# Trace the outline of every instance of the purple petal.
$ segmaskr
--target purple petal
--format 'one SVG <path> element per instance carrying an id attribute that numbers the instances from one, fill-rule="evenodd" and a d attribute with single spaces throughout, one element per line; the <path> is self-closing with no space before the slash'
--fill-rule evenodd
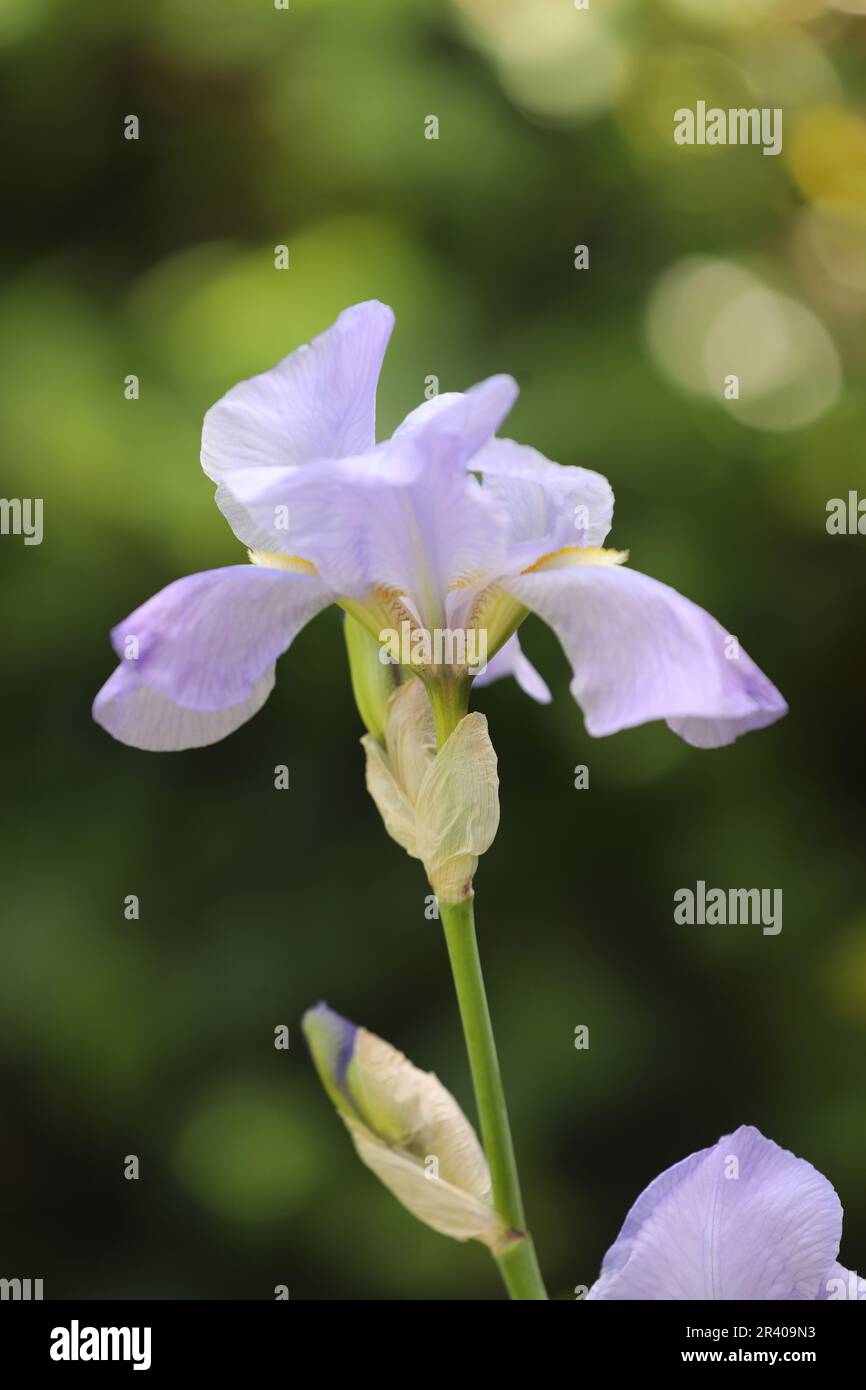
<path id="1" fill-rule="evenodd" d="M 270 470 L 249 469 L 232 477 L 232 496 L 260 533 L 270 532 L 268 547 L 309 560 L 332 588 L 343 596 L 365 599 L 372 588 L 392 589 L 408 598 L 427 627 L 443 626 L 444 598 L 450 586 L 500 570 L 505 564 L 506 521 L 501 504 L 466 472 L 466 460 L 493 433 L 513 401 L 516 387 L 509 377 L 493 377 L 462 395 L 439 398 L 410 418 L 390 442 L 363 455 L 318 463 L 315 468 Z M 281 510 L 289 519 L 288 530 L 273 534 L 274 518 Z"/>
<path id="2" fill-rule="evenodd" d="M 177 751 L 206 746 L 222 740 L 250 719 L 262 707 L 274 686 L 273 667 L 257 681 L 247 699 L 223 711 L 199 711 L 181 707 L 162 694 L 137 683 L 132 672 L 125 665 L 117 668 L 96 697 L 93 708 L 93 718 L 117 740 L 135 748 L 156 752 Z"/>
<path id="3" fill-rule="evenodd" d="M 584 712 L 587 730 L 592 736 L 602 736 L 661 718 L 688 743 L 698 747 L 715 747 L 731 742 L 745 732 L 767 726 L 786 714 L 787 706 L 777 690 L 742 649 L 731 648 L 729 635 L 709 614 L 671 588 L 631 569 L 615 565 L 584 563 L 570 567 L 545 569 L 502 581 L 505 588 L 552 626 L 573 666 L 572 693 Z"/>
<path id="4" fill-rule="evenodd" d="M 503 644 L 503 645 L 488 662 L 484 670 L 474 680 L 474 686 L 486 686 L 504 677 L 513 676 L 522 690 L 539 704 L 549 704 L 552 698 L 550 691 L 543 679 L 523 652 L 516 633 Z"/>
<path id="5" fill-rule="evenodd" d="M 813 1166 L 766 1139 L 753 1127 L 744 1126 L 712 1147 L 695 1154 L 660 1175 L 635 1202 L 588 1298 L 598 1300 L 815 1300 L 838 1253 L 843 1211 L 832 1185 Z"/>
<path id="6" fill-rule="evenodd" d="M 853 1271 L 848 1270 L 838 1263 L 834 1263 L 822 1281 L 816 1296 L 820 1301 L 866 1301 L 866 1280 Z"/>
<path id="7" fill-rule="evenodd" d="M 482 447 L 490 441 L 517 399 L 518 386 L 512 377 L 502 374 L 487 379 L 463 393 L 444 393 L 425 402 L 409 414 L 395 432 L 394 439 L 412 437 L 421 442 L 430 460 L 464 468 Z"/>
<path id="8" fill-rule="evenodd" d="M 174 582 L 145 603 L 112 631 L 112 642 L 122 662 L 93 702 L 94 718 L 116 738 L 135 747 L 153 750 L 174 750 L 211 744 L 236 729 L 260 708 L 273 686 L 273 663 L 307 622 L 334 598 L 317 577 L 245 565 L 201 573 Z"/>
<path id="9" fill-rule="evenodd" d="M 509 517 L 513 567 L 523 569 L 547 553 L 568 545 L 599 546 L 603 544 L 612 523 L 614 500 L 609 482 L 600 473 L 577 467 L 560 465 L 547 459 L 536 450 L 509 440 L 493 439 L 472 460 L 472 469 L 482 472 L 484 488 L 502 501 Z"/>
<path id="10" fill-rule="evenodd" d="M 204 472 L 218 484 L 217 501 L 238 537 L 253 549 L 270 550 L 281 548 L 273 527 L 253 524 L 236 491 L 243 475 L 247 491 L 261 489 L 274 469 L 294 469 L 315 460 L 340 458 L 363 453 L 374 447 L 376 390 L 383 357 L 394 323 L 393 311 L 377 301 L 367 301 L 343 311 L 333 326 L 268 371 L 235 386 L 205 414 L 201 459 Z"/>
<path id="11" fill-rule="evenodd" d="M 281 480 L 248 502 L 250 512 L 264 522 L 280 504 L 288 507 L 291 518 L 290 549 L 314 563 L 318 572 L 339 595 L 364 599 L 372 589 L 389 590 L 408 597 L 422 623 L 429 628 L 443 626 L 447 590 L 480 574 L 499 573 L 505 562 L 505 523 L 497 504 L 462 466 L 450 467 L 429 454 L 430 437 L 407 434 L 366 456 L 320 466 Z"/>

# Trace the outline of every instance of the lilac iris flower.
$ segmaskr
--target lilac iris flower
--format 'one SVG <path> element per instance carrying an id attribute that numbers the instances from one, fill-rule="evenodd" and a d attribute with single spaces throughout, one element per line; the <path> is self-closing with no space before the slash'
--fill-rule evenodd
<path id="1" fill-rule="evenodd" d="M 179 579 L 137 609 L 111 633 L 121 663 L 95 699 L 94 716 L 115 738 L 142 749 L 167 750 L 207 745 L 234 731 L 261 707 L 273 687 L 275 662 L 315 613 L 337 603 L 378 640 L 384 631 L 484 631 L 489 663 L 479 682 L 513 674 L 530 696 L 546 702 L 550 692 L 518 647 L 517 627 L 531 611 L 554 629 L 573 667 L 572 691 L 594 737 L 660 719 L 695 747 L 719 746 L 774 721 L 787 711 L 782 696 L 742 650 L 731 660 L 727 633 L 712 617 L 676 591 L 623 565 L 625 554 L 602 547 L 612 520 L 613 496 L 607 480 L 593 471 L 552 463 L 530 447 L 494 437 L 518 393 L 511 377 L 494 376 L 463 394 L 443 394 L 411 413 L 388 442 L 375 444 L 375 401 L 378 376 L 394 320 L 391 310 L 375 301 L 348 308 L 331 328 L 270 371 L 236 386 L 205 415 L 201 465 L 217 486 L 216 501 L 252 561 Z"/>
<path id="2" fill-rule="evenodd" d="M 866 1298 L 866 1281 L 836 1263 L 842 1231 L 842 1207 L 833 1186 L 812 1165 L 776 1145 L 754 1128 L 745 1125 L 713 1146 L 696 1153 L 663 1172 L 643 1192 L 630 1210 L 617 1240 L 605 1256 L 600 1277 L 586 1297 L 595 1300 L 824 1300 Z"/>

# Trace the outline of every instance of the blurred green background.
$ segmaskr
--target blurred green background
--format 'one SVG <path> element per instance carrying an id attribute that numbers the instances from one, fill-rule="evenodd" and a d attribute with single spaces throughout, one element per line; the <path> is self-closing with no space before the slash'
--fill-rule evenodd
<path id="1" fill-rule="evenodd" d="M 858 0 L 593 0 L 587 12 L 564 0 L 293 0 L 287 12 L 264 0 L 0 0 L 0 109 L 4 134 L 4 249 L 0 312 L 3 496 L 44 497 L 45 543 L 0 538 L 6 822 L 2 842 L 0 1274 L 44 1278 L 46 1297 L 270 1298 L 279 1282 L 296 1298 L 498 1298 L 498 1276 L 482 1247 L 459 1247 L 415 1223 L 360 1164 L 316 1080 L 297 1023 L 320 996 L 435 1071 L 474 1113 L 445 953 L 419 868 L 387 840 L 368 798 L 337 613 L 317 618 L 279 665 L 277 689 L 260 715 L 223 745 L 164 757 L 123 748 L 90 722 L 90 700 L 114 666 L 107 629 L 174 577 L 242 558 L 197 464 L 202 413 L 236 380 L 266 368 L 357 300 L 377 296 L 398 313 L 379 398 L 383 437 L 421 399 L 428 374 L 457 390 L 496 370 L 514 373 L 522 392 L 506 431 L 559 461 L 603 470 L 618 494 L 612 543 L 718 615 L 787 695 L 789 718 L 720 752 L 695 752 L 657 726 L 594 742 L 586 736 L 557 641 L 531 619 L 521 637 L 556 693 L 551 708 L 534 707 L 509 681 L 479 693 L 501 761 L 503 826 L 476 880 L 480 938 L 531 1223 L 552 1292 L 590 1283 L 633 1198 L 659 1170 L 746 1121 L 813 1162 L 835 1183 L 847 1212 L 842 1261 L 866 1267 L 866 908 L 863 896 L 864 537 L 826 534 L 827 500 L 866 487 L 866 158 L 865 5 Z M 784 108 L 784 151 L 674 146 L 673 110 L 696 102 Z M 709 885 L 783 888 L 784 930 L 675 926 L 672 893 L 703 878 Z M 726 373 L 740 374 L 741 400 L 723 399 Z M 291 791 L 273 789 L 275 764 L 289 764 Z M 141 896 L 141 921 L 123 919 L 128 893 Z M 292 1027 L 289 1053 L 272 1047 L 279 1023 Z M 141 1180 L 124 1181 L 123 1159 L 138 1154 Z M 139 115 L 140 140 L 123 139 L 125 115 Z M 589 765 L 590 790 L 573 789 L 573 768 Z M 273 269 L 278 243 L 290 246 L 290 270 Z M 127 374 L 140 376 L 140 400 L 123 398 Z M 589 270 L 573 268 L 575 245 L 589 246 Z M 580 1023 L 591 1028 L 588 1052 L 572 1045 Z M 423 138 L 429 114 L 439 118 L 439 141 Z"/>

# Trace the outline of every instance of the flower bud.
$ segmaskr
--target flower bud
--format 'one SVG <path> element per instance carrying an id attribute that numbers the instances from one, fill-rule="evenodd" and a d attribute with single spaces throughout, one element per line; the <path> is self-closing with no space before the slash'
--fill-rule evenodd
<path id="1" fill-rule="evenodd" d="M 366 781 L 389 834 L 413 857 L 421 859 L 434 892 L 440 900 L 451 904 L 471 896 L 473 879 L 479 856 L 490 847 L 499 824 L 497 758 L 488 735 L 486 718 L 478 712 L 464 716 L 437 754 L 430 702 L 420 679 L 411 679 L 389 698 L 385 719 L 385 748 L 368 735 L 362 741 L 367 756 Z"/>
<path id="2" fill-rule="evenodd" d="M 322 1003 L 305 1013 L 303 1026 L 319 1076 L 349 1131 L 359 1157 L 413 1215 L 437 1231 L 461 1241 L 477 1239 L 497 1253 L 509 1243 L 511 1231 L 492 1206 L 490 1170 L 474 1130 L 452 1096 L 432 1073 L 422 1072 L 386 1041 L 346 1020 Z"/>
<path id="3" fill-rule="evenodd" d="M 381 744 L 385 739 L 385 712 L 388 699 L 395 688 L 397 667 L 381 660 L 382 651 L 379 643 L 356 619 L 347 613 L 344 620 L 344 633 L 349 663 L 352 688 L 359 713 L 369 733 Z"/>

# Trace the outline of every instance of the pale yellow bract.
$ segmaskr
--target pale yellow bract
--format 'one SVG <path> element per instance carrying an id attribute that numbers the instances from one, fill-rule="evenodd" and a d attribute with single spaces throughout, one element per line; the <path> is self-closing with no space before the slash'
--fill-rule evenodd
<path id="1" fill-rule="evenodd" d="M 451 903 L 465 900 L 472 892 L 472 881 L 480 855 L 488 849 L 495 836 L 499 821 L 497 761 L 483 714 L 476 712 L 464 716 L 437 755 L 433 719 L 427 692 L 419 679 L 412 678 L 390 695 L 386 711 L 386 747 L 369 735 L 364 737 L 367 785 L 390 836 L 410 854 L 423 862 L 430 884 L 440 901 Z"/>

